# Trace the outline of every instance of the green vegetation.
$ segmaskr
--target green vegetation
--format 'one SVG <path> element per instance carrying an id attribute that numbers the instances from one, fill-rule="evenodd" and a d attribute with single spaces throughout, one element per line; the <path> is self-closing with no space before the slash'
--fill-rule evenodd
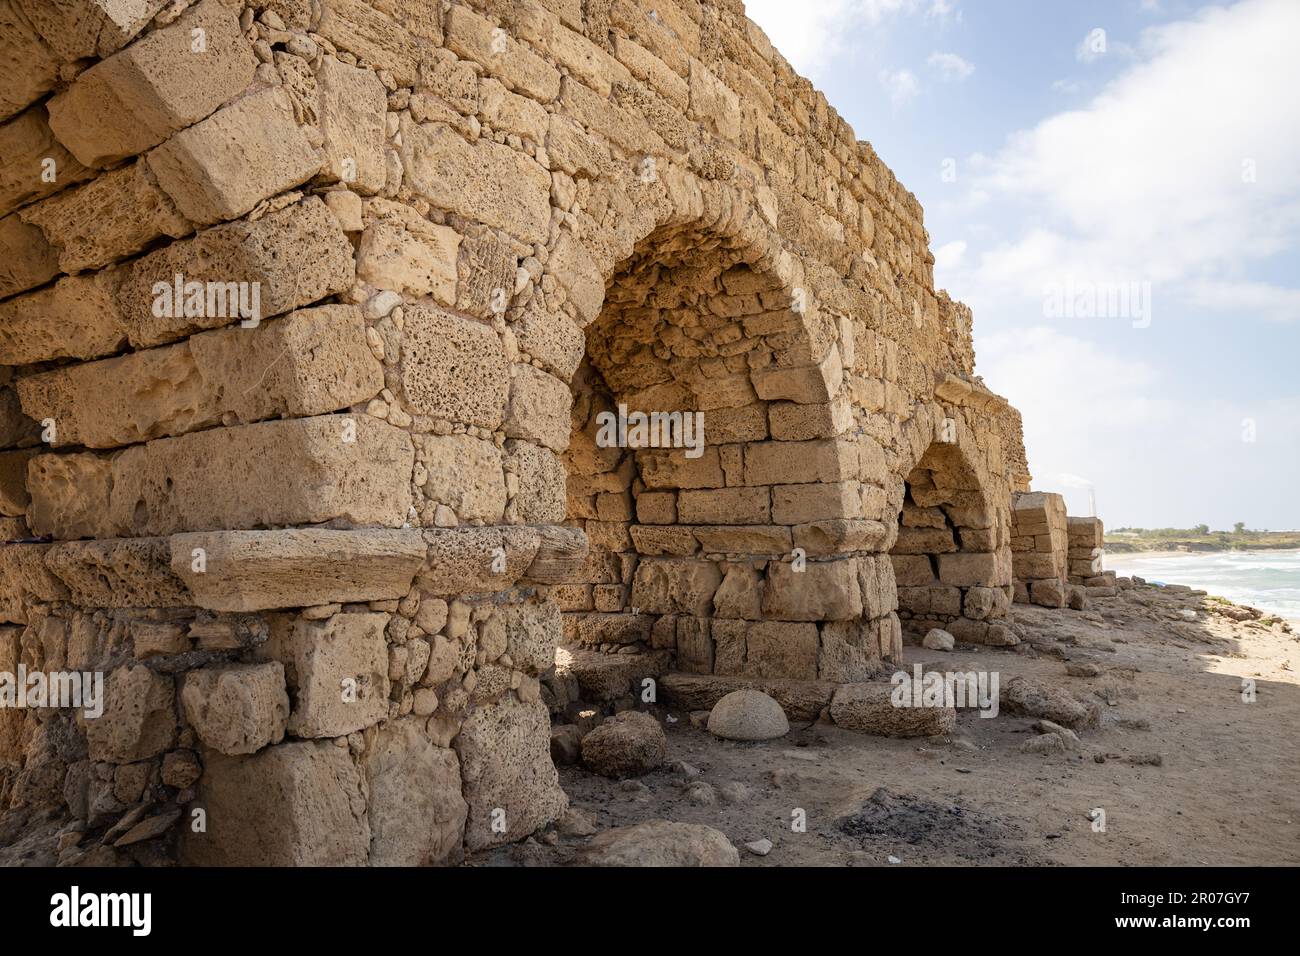
<path id="1" fill-rule="evenodd" d="M 1140 528 L 1115 528 L 1108 531 L 1105 538 L 1106 550 L 1113 553 L 1127 553 L 1149 551 L 1195 551 L 1274 550 L 1300 549 L 1300 532 L 1270 532 L 1266 530 L 1247 530 L 1243 522 L 1237 522 L 1232 531 L 1211 531 L 1207 525 L 1201 524 L 1189 529 L 1165 528 L 1152 529 Z"/>

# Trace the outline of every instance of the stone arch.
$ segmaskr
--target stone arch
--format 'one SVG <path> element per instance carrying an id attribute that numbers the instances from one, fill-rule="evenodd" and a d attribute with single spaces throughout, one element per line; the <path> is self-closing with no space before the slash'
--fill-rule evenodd
<path id="1" fill-rule="evenodd" d="M 975 435 L 990 434 L 973 409 L 930 405 L 916 416 L 910 444 L 915 453 L 902 460 L 896 473 L 895 498 L 898 508 L 896 535 L 889 552 L 896 580 L 900 623 L 906 634 L 920 638 L 933 626 L 951 631 L 957 639 L 975 643 L 1008 644 L 1016 640 L 1004 623 L 1012 598 L 1012 574 L 1009 541 L 1008 493 L 1005 475 L 989 465 L 996 450 L 980 446 Z"/>
<path id="2" fill-rule="evenodd" d="M 878 550 L 878 522 L 865 522 L 855 488 L 862 466 L 859 447 L 852 437 L 838 344 L 818 332 L 824 321 L 800 287 L 801 263 L 782 249 L 776 230 L 752 195 L 733 185 L 706 181 L 669 169 L 654 224 L 604 276 L 601 310 L 583 329 L 585 352 L 573 377 L 572 436 L 562 457 L 567 479 L 566 523 L 584 529 L 592 550 L 577 578 L 555 589 L 572 648 L 649 656 L 652 668 L 747 679 L 856 680 L 876 674 L 883 630 L 887 654 L 895 642 L 892 595 L 882 601 L 881 569 L 873 556 L 860 561 L 858 553 Z M 627 411 L 702 416 L 704 445 L 695 449 L 609 447 L 608 439 L 620 405 Z M 594 266 L 600 254 L 584 246 Z"/>

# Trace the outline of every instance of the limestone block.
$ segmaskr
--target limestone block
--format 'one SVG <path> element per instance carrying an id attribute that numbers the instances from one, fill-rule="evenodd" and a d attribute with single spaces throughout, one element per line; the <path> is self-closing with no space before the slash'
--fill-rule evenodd
<path id="1" fill-rule="evenodd" d="M 484 120 L 491 128 L 520 136 L 537 144 L 543 144 L 549 124 L 549 115 L 543 107 L 531 99 L 511 93 L 503 84 L 489 77 L 484 79 L 480 86 L 480 112 Z"/>
<path id="2" fill-rule="evenodd" d="M 773 621 L 755 623 L 715 620 L 712 629 L 715 645 L 715 673 L 720 675 L 743 676 L 797 680 L 816 680 L 819 636 L 816 624 Z"/>
<path id="3" fill-rule="evenodd" d="M 721 571 L 713 562 L 673 558 L 642 560 L 635 571 L 631 601 L 632 605 L 650 613 L 665 614 L 678 613 L 707 618 L 711 615 L 713 596 L 721 582 Z"/>
<path id="4" fill-rule="evenodd" d="M 332 57 L 324 57 L 317 75 L 319 127 L 323 138 L 324 161 L 322 175 L 330 180 L 346 183 L 352 190 L 371 196 L 382 190 L 387 176 L 385 151 L 386 137 L 387 93 L 382 83 L 373 71 L 350 66 Z"/>
<path id="5" fill-rule="evenodd" d="M 33 496 L 31 519 L 34 532 L 66 538 L 92 533 L 95 537 L 129 537 L 192 531 L 345 521 L 358 525 L 400 525 L 407 519 L 414 454 L 408 434 L 369 417 L 320 416 L 209 430 L 134 446 L 108 460 L 89 455 L 39 455 L 29 463 L 29 490 Z M 68 484 L 69 473 L 90 477 L 78 486 Z"/>
<path id="6" fill-rule="evenodd" d="M 5 83 L 0 84 L 0 120 L 8 119 L 52 89 L 58 81 L 61 58 L 38 33 L 27 12 L 17 0 L 1 0 L 0 5 L 0 61 L 6 65 Z"/>
<path id="7" fill-rule="evenodd" d="M 897 605 L 897 582 L 895 574 L 895 564 L 888 555 L 867 556 L 858 557 L 858 575 L 863 601 L 864 615 L 869 618 L 876 619 L 894 611 Z"/>
<path id="8" fill-rule="evenodd" d="M 765 617 L 786 621 L 845 620 L 860 616 L 863 610 L 861 589 L 858 579 L 856 560 L 851 559 L 826 561 L 807 561 L 802 571 L 796 571 L 794 563 L 778 562 L 769 565 L 763 593 L 763 612 Z"/>
<path id="9" fill-rule="evenodd" d="M 60 273 L 58 250 L 50 245 L 40 229 L 26 222 L 17 213 L 0 218 L 0 297 L 7 297 L 43 284 Z"/>
<path id="10" fill-rule="evenodd" d="M 360 309 L 347 306 L 328 306 L 296 313 L 252 329 L 234 328 L 203 333 L 179 344 L 68 367 L 22 379 L 17 386 L 28 413 L 38 420 L 53 418 L 57 424 L 53 446 L 77 444 L 92 448 L 108 448 L 197 430 L 235 421 L 252 422 L 277 416 L 305 416 L 329 412 L 368 400 L 384 387 L 382 366 L 368 349 Z"/>
<path id="11" fill-rule="evenodd" d="M 528 581 L 543 584 L 560 584 L 576 580 L 588 556 L 588 541 L 582 529 L 543 526 L 536 529 L 538 537 L 538 547 L 534 558 L 526 570 L 525 576 Z"/>
<path id="12" fill-rule="evenodd" d="M 157 673 L 142 665 L 124 665 L 114 670 L 105 680 L 103 713 L 98 717 L 78 717 L 84 726 L 90 760 L 126 763 L 147 759 L 171 748 L 176 740 L 175 688 L 172 679 Z"/>
<path id="13" fill-rule="evenodd" d="M 462 796 L 459 758 L 454 750 L 436 746 L 413 719 L 385 723 L 363 755 L 362 764 L 367 785 L 367 801 L 371 840 L 369 863 L 374 866 L 427 866 L 455 861 L 460 854 L 468 806 Z"/>
<path id="14" fill-rule="evenodd" d="M 939 577 L 944 584 L 960 586 L 1000 587 L 1011 582 L 1009 553 L 969 553 L 943 554 L 939 556 Z"/>
<path id="15" fill-rule="evenodd" d="M 959 587 L 935 584 L 921 587 L 899 587 L 898 592 L 899 607 L 920 615 L 956 615 L 962 612 L 962 593 Z"/>
<path id="16" fill-rule="evenodd" d="M 830 706 L 831 717 L 837 725 L 854 732 L 884 736 L 901 737 L 930 736 L 951 733 L 956 723 L 955 707 L 947 706 L 927 707 L 895 706 L 891 700 L 895 688 L 889 683 L 844 684 L 836 690 Z"/>
<path id="17" fill-rule="evenodd" d="M 294 741 L 266 748 L 254 756 L 229 757 L 213 752 L 208 753 L 194 806 L 206 810 L 208 831 L 195 834 L 190 827 L 181 827 L 180 859 L 190 866 L 357 866 L 366 864 L 371 843 L 362 778 L 346 747 L 337 747 L 333 741 Z"/>
<path id="18" fill-rule="evenodd" d="M 411 412 L 495 430 L 503 421 L 509 389 L 508 366 L 500 339 L 489 326 L 432 307 L 418 306 L 406 310 L 403 346 L 402 381 Z"/>
<path id="19" fill-rule="evenodd" d="M 288 94 L 281 88 L 271 88 L 246 97 L 176 135 L 148 154 L 147 162 L 159 185 L 188 219 L 203 226 L 238 218 L 252 210 L 261 201 L 307 181 L 320 169 L 320 158 L 294 120 Z"/>
<path id="20" fill-rule="evenodd" d="M 750 375 L 759 398 L 769 401 L 783 399 L 802 404 L 824 404 L 830 402 L 836 395 L 843 380 L 843 372 L 838 350 L 832 349 L 819 365 L 793 368 L 756 369 Z"/>
<path id="21" fill-rule="evenodd" d="M 545 241 L 550 219 L 550 177 L 546 170 L 529 157 L 506 146 L 482 139 L 470 145 L 450 127 L 441 125 L 420 125 L 403 120 L 401 155 L 407 179 L 412 189 L 438 207 L 504 231 L 526 242 Z"/>
<path id="22" fill-rule="evenodd" d="M 1068 595 L 1067 587 L 1062 581 L 1056 578 L 1032 581 L 1028 582 L 1030 602 L 1042 606 L 1054 608 L 1061 608 L 1066 606 Z"/>
<path id="23" fill-rule="evenodd" d="M 6 158 L 0 170 L 0 216 L 19 207 L 89 178 L 94 174 L 80 164 L 54 136 L 49 126 L 45 105 L 35 105 L 0 127 L 0 155 Z"/>
<path id="24" fill-rule="evenodd" d="M 28 605 L 38 602 L 65 601 L 69 597 L 68 588 L 46 567 L 45 558 L 51 546 L 40 544 L 0 544 L 0 620 L 26 624 Z"/>
<path id="25" fill-rule="evenodd" d="M 411 86 L 416 79 L 419 51 L 411 34 L 388 16 L 361 0 L 331 0 L 324 11 L 317 32 L 337 47 L 352 53 L 370 68 L 388 70 L 400 86 Z"/>
<path id="26" fill-rule="evenodd" d="M 674 707 L 684 711 L 709 710 L 725 695 L 739 689 L 759 689 L 776 700 L 791 720 L 808 721 L 816 720 L 829 703 L 836 686 L 832 683 L 812 680 L 785 680 L 777 678 L 752 678 L 733 676 L 670 673 L 664 675 L 659 685 L 664 696 Z M 801 628 L 809 625 L 794 625 Z"/>
<path id="27" fill-rule="evenodd" d="M 204 0 L 167 27 L 151 32 L 145 38 L 82 72 L 70 87 L 50 100 L 50 123 L 57 136 L 85 166 L 106 168 L 164 142 L 169 136 L 202 119 L 250 85 L 257 65 L 251 46 L 241 33 L 235 13 L 220 0 Z M 196 42 L 195 31 L 201 31 L 202 42 Z"/>
<path id="28" fill-rule="evenodd" d="M 24 221 L 39 228 L 49 244 L 58 250 L 59 270 L 68 273 L 100 268 L 116 260 L 136 253 L 162 237 L 178 238 L 191 233 L 193 226 L 160 187 L 143 160 L 105 173 L 84 185 L 64 191 L 23 209 L 20 214 Z"/>
<path id="29" fill-rule="evenodd" d="M 341 613 L 322 621 L 299 619 L 273 635 L 264 652 L 284 664 L 288 684 L 293 692 L 293 708 L 286 723 L 289 735 L 300 737 L 340 737 L 370 726 L 387 717 L 389 688 L 387 647 L 384 631 L 390 616 L 382 613 Z"/>
<path id="30" fill-rule="evenodd" d="M 1061 577 L 1065 572 L 1065 562 L 1055 554 L 1049 553 L 1031 553 L 1016 554 L 1014 558 L 1014 570 L 1016 577 L 1026 580 L 1042 578 Z"/>
<path id="31" fill-rule="evenodd" d="M 920 555 L 952 553 L 958 550 L 952 531 L 947 528 L 905 527 L 899 529 L 898 537 L 890 553 L 901 555 Z"/>
<path id="32" fill-rule="evenodd" d="M 445 23 L 446 46 L 459 56 L 479 63 L 492 75 L 498 78 L 507 86 L 543 103 L 552 102 L 560 93 L 560 72 L 505 31 L 497 32 L 493 23 L 463 6 L 457 5 L 448 10 Z"/>
<path id="33" fill-rule="evenodd" d="M 721 138 L 734 141 L 740 136 L 741 119 L 739 98 L 737 94 L 726 87 L 720 79 L 700 61 L 692 58 L 690 63 L 688 116 L 695 121 L 711 125 Z"/>
<path id="34" fill-rule="evenodd" d="M 678 526 L 642 526 L 638 525 L 627 528 L 636 551 L 640 554 L 649 556 L 664 555 L 693 555 L 699 550 L 699 545 L 691 528 Z M 600 547 L 601 543 L 593 532 L 593 525 L 604 525 L 604 522 L 587 521 L 586 529 L 594 547 Z M 624 527 L 623 523 L 609 523 L 614 528 Z"/>
<path id="35" fill-rule="evenodd" d="M 512 367 L 509 408 L 504 425 L 507 435 L 545 446 L 558 453 L 564 452 L 569 444 L 571 430 L 570 413 L 573 402 L 568 384 L 531 365 L 518 364 Z"/>
<path id="36" fill-rule="evenodd" d="M 567 478 L 563 462 L 551 450 L 529 442 L 508 439 L 505 444 L 507 460 L 513 462 L 520 488 L 513 499 L 519 520 L 528 524 L 559 524 L 566 517 L 565 486 Z"/>
<path id="37" fill-rule="evenodd" d="M 535 604 L 503 606 L 497 613 L 502 617 L 507 637 L 507 650 L 515 668 L 538 677 L 552 668 L 555 662 L 555 649 L 559 644 L 563 629 L 561 613 L 553 603 L 546 602 Z"/>
<path id="38" fill-rule="evenodd" d="M 468 435 L 426 436 L 424 443 L 427 457 L 428 478 L 423 488 L 429 499 L 450 506 L 462 521 L 478 520 L 489 524 L 500 523 L 506 504 L 507 496 L 501 454 L 493 444 Z"/>
<path id="39" fill-rule="evenodd" d="M 119 351 L 126 346 L 126 329 L 113 295 L 119 275 L 112 270 L 95 274 L 62 278 L 51 286 L 0 302 L 0 364 L 23 365 L 60 358 L 88 359 Z"/>
<path id="40" fill-rule="evenodd" d="M 157 13 L 167 4 L 167 0 L 18 0 L 18 6 L 27 16 L 30 23 L 64 61 L 107 57 L 119 50 L 145 29 Z"/>
<path id="41" fill-rule="evenodd" d="M 561 234 L 547 263 L 547 269 L 564 287 L 568 293 L 568 299 L 577 310 L 579 324 L 585 327 L 598 317 L 605 298 L 604 280 L 601 272 L 584 245 L 569 232 L 565 231 Z"/>
<path id="42" fill-rule="evenodd" d="M 755 568 L 745 565 L 731 565 L 727 569 L 724 577 L 714 596 L 714 615 L 718 618 L 728 618 L 755 621 L 762 619 L 762 577 Z"/>
<path id="43" fill-rule="evenodd" d="M 778 485 L 772 488 L 772 520 L 778 524 L 796 525 L 824 519 L 853 518 L 862 517 L 861 486 L 855 481 L 833 481 L 799 484 Z"/>
<path id="44" fill-rule="evenodd" d="M 516 247 L 493 232 L 467 237 L 461 243 L 459 260 L 455 265 L 456 280 L 455 301 L 457 310 L 478 318 L 492 320 L 506 310 L 517 282 L 519 260 Z M 532 350 L 520 342 L 521 350 L 532 354 Z M 571 370 L 563 374 L 566 380 L 571 376 Z"/>
<path id="45" fill-rule="evenodd" d="M 798 525 L 793 529 L 794 545 L 803 549 L 808 556 L 817 556 L 879 550 L 884 544 L 888 535 L 884 525 L 877 521 L 836 518 Z"/>
<path id="46" fill-rule="evenodd" d="M 686 449 L 649 449 L 638 451 L 637 457 L 642 479 L 648 489 L 678 488 L 682 489 L 701 488 L 721 488 L 725 486 L 725 477 L 722 470 L 717 447 L 706 447 L 699 458 L 686 458 Z M 752 484 L 760 484 L 763 482 L 748 482 Z"/>
<path id="47" fill-rule="evenodd" d="M 526 703 L 507 697 L 495 704 L 473 710 L 453 742 L 461 759 L 461 769 L 469 812 L 465 833 L 465 844 L 470 851 L 521 839 L 560 816 L 567 807 L 567 798 L 559 785 L 557 772 L 550 758 L 550 721 L 546 706 L 540 700 Z M 504 833 L 492 825 L 497 819 L 505 823 Z"/>
<path id="48" fill-rule="evenodd" d="M 685 524 L 765 524 L 770 522 L 770 492 L 766 487 L 682 491 L 677 500 L 678 520 Z"/>
<path id="49" fill-rule="evenodd" d="M 215 227 L 146 255 L 128 266 L 116 298 L 133 347 L 141 348 L 176 340 L 197 331 L 227 325 L 235 317 L 211 313 L 205 308 L 201 314 L 178 314 L 155 309 L 161 287 L 174 287 L 178 274 L 185 283 L 239 283 L 258 290 L 263 320 L 315 302 L 350 288 L 355 280 L 352 248 L 338 221 L 318 197 L 310 197 L 252 222 L 238 222 Z"/>
<path id="50" fill-rule="evenodd" d="M 28 463 L 28 489 L 38 489 L 30 504 L 27 520 L 37 535 L 52 534 L 58 538 L 68 540 L 79 538 L 113 538 L 119 536 L 110 511 L 110 500 L 113 482 L 113 463 L 111 459 L 88 454 L 40 455 Z"/>
<path id="51" fill-rule="evenodd" d="M 445 306 L 456 303 L 457 259 L 461 238 L 453 229 L 419 220 L 382 219 L 370 225 L 363 233 L 357 256 L 357 278 L 379 289 L 391 290 L 413 298 L 432 296 Z"/>
<path id="52" fill-rule="evenodd" d="M 172 571 L 169 562 L 171 550 L 168 538 L 138 538 L 58 543 L 50 546 L 45 557 L 46 566 L 68 589 L 70 601 L 84 608 L 158 608 L 191 606 L 191 597 L 181 578 Z"/>
<path id="53" fill-rule="evenodd" d="M 745 484 L 749 486 L 810 483 L 817 482 L 835 482 L 856 476 L 857 455 L 855 446 L 834 440 L 814 440 L 802 442 L 759 442 L 746 445 L 744 469 Z M 820 517 L 840 517 L 843 515 L 825 515 Z"/>
<path id="54" fill-rule="evenodd" d="M 181 700 L 187 720 L 204 745 L 227 755 L 252 754 L 269 744 L 277 744 L 283 739 L 289 708 L 283 667 L 278 661 L 260 664 L 207 667 L 185 673 L 181 693 Z"/>
<path id="55" fill-rule="evenodd" d="M 929 557 L 925 555 L 906 555 L 891 553 L 891 559 L 897 584 L 901 587 L 927 586 L 938 582 Z"/>
<path id="56" fill-rule="evenodd" d="M 428 550 L 419 530 L 366 529 L 362 530 L 288 529 L 271 531 L 226 531 L 173 535 L 170 539 L 171 568 L 186 584 L 196 606 L 218 611 L 242 612 L 268 609 L 393 599 L 405 596 Z"/>
<path id="57" fill-rule="evenodd" d="M 466 594 L 498 592 L 511 586 L 527 573 L 531 573 L 534 560 L 540 557 L 541 529 L 518 527 L 469 527 L 442 529 L 425 529 L 424 535 L 429 548 L 427 562 L 417 575 L 417 585 L 428 594 L 444 597 L 458 597 Z M 573 541 L 575 536 L 565 535 L 560 540 Z"/>
<path id="58" fill-rule="evenodd" d="M 792 547 L 792 536 L 789 528 L 777 526 L 699 526 L 692 529 L 703 550 L 707 553 L 773 555 L 788 555 Z"/>

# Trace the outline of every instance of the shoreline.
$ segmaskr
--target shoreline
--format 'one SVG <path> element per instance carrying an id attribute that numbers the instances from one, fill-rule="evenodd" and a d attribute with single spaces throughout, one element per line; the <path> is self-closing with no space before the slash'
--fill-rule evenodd
<path id="1" fill-rule="evenodd" d="M 1104 560 L 1108 570 L 1116 570 L 1130 559 L 1137 561 L 1175 559 L 1190 557 L 1204 558 L 1221 555 L 1234 555 L 1267 557 L 1273 555 L 1300 554 L 1300 548 L 1274 549 L 1230 549 L 1210 551 L 1196 551 L 1178 550 L 1105 552 Z M 1254 607 L 1267 614 L 1280 618 L 1300 631 L 1300 615 L 1267 608 L 1216 592 L 1214 586 L 1172 579 L 1163 582 L 1167 584 L 1181 584 L 1205 591 L 1212 596 L 1222 597 L 1240 606 Z M 1139 576 L 1149 581 L 1156 580 L 1138 572 Z"/>

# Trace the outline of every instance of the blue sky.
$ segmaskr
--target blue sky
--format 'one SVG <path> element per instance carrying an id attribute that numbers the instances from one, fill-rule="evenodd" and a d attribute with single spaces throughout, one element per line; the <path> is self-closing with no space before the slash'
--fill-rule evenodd
<path id="1" fill-rule="evenodd" d="M 1174 0 L 1036 0 L 747 0 L 748 11 L 795 67 L 808 76 L 923 204 L 936 262 L 936 283 L 974 308 L 977 372 L 1022 410 L 1035 488 L 1065 493 L 1073 513 L 1087 514 L 1090 490 L 1107 525 L 1182 526 L 1300 528 L 1300 53 L 1300 0 L 1248 0 L 1216 4 Z"/>

